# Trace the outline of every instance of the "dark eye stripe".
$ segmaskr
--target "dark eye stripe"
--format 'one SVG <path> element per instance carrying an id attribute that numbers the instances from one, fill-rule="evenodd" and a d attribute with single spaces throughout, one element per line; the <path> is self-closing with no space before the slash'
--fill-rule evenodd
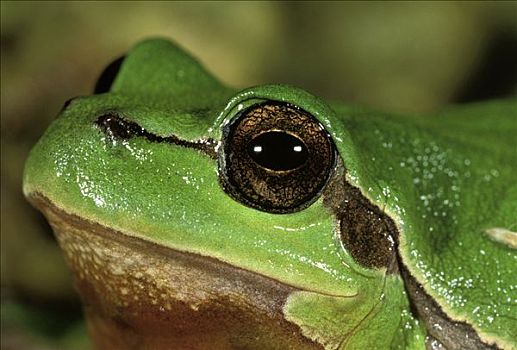
<path id="1" fill-rule="evenodd" d="M 165 143 L 177 145 L 189 148 L 193 148 L 203 152 L 211 158 L 216 158 L 216 153 L 215 148 L 217 144 L 213 139 L 208 139 L 196 141 L 190 141 L 181 139 L 174 135 L 165 136 L 161 136 L 151 133 L 136 123 L 125 119 L 116 113 L 114 112 L 108 112 L 101 115 L 96 120 L 95 125 L 101 129 L 110 138 L 114 140 L 127 140 L 140 137 L 144 138 L 153 143 Z"/>

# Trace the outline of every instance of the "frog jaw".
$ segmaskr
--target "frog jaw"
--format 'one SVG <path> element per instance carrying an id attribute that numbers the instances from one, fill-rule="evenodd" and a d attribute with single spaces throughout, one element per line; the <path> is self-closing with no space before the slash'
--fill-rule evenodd
<path id="1" fill-rule="evenodd" d="M 126 235 L 64 211 L 39 194 L 31 194 L 29 198 L 32 204 L 40 209 L 50 222 L 75 278 L 75 282 L 83 302 L 89 328 L 95 344 L 100 348 L 129 348 L 135 344 L 142 348 L 166 349 L 175 344 L 182 348 L 196 349 L 261 348 L 304 349 L 322 349 L 320 345 L 305 337 L 298 326 L 284 319 L 282 307 L 290 294 L 300 290 L 277 281 L 227 264 L 215 259 L 169 249 L 144 240 Z"/>

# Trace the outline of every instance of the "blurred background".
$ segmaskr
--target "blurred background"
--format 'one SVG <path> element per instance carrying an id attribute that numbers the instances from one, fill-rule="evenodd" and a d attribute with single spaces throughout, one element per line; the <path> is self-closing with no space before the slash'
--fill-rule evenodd
<path id="1" fill-rule="evenodd" d="M 24 199 L 21 192 L 21 181 L 24 161 L 30 149 L 69 98 L 92 93 L 97 77 L 107 64 L 124 53 L 142 38 L 159 35 L 172 38 L 201 60 L 204 65 L 225 83 L 242 88 L 257 84 L 281 82 L 299 86 L 325 98 L 370 106 L 375 109 L 398 113 L 428 113 L 447 105 L 516 95 L 517 73 L 517 2 L 175 2 L 19 2 L 1 1 L 1 293 L 2 349 L 90 349 L 81 318 L 81 310 L 66 267 L 47 223 Z"/>

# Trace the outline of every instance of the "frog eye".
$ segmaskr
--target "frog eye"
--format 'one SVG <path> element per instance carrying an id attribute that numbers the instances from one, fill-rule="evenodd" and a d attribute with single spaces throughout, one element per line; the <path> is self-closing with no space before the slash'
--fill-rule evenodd
<path id="1" fill-rule="evenodd" d="M 95 94 L 99 94 L 109 92 L 114 81 L 116 77 L 125 58 L 124 56 L 118 58 L 109 64 L 103 71 L 99 77 L 95 85 L 94 92 Z"/>
<path id="2" fill-rule="evenodd" d="M 223 142 L 219 156 L 220 179 L 224 189 L 230 196 L 247 205 L 263 211 L 274 213 L 288 213 L 302 210 L 318 198 L 326 184 L 334 168 L 336 151 L 332 140 L 321 124 L 307 112 L 293 105 L 272 101 L 254 105 L 240 112 L 223 130 Z"/>

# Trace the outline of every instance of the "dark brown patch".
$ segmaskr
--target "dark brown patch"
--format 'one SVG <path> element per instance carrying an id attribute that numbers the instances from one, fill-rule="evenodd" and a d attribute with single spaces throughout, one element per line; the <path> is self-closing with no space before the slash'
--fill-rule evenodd
<path id="1" fill-rule="evenodd" d="M 439 349 L 439 345 L 447 349 L 499 349 L 496 345 L 486 344 L 481 340 L 472 326 L 464 322 L 455 322 L 448 317 L 433 298 L 425 292 L 423 288 L 408 271 L 404 265 L 398 251 L 399 233 L 394 221 L 378 207 L 373 204 L 363 195 L 359 189 L 354 187 L 347 182 L 345 176 L 346 171 L 342 163 L 338 160 L 338 165 L 333 177 L 323 194 L 324 204 L 333 211 L 337 218 L 340 230 L 340 236 L 346 249 L 358 263 L 368 268 L 387 268 L 388 273 L 400 273 L 403 280 L 410 303 L 412 312 L 416 318 L 422 321 L 427 330 L 426 345 L 427 349 Z"/>
<path id="2" fill-rule="evenodd" d="M 394 221 L 378 207 L 373 204 L 362 194 L 360 190 L 347 183 L 345 176 L 346 171 L 342 163 L 338 162 L 337 170 L 323 194 L 325 205 L 330 208 L 337 218 L 340 229 L 340 236 L 346 249 L 358 263 L 368 268 L 387 268 L 387 273 L 400 273 L 404 283 L 411 307 L 412 312 L 416 318 L 422 321 L 427 331 L 426 347 L 433 350 L 443 348 L 456 350 L 463 349 L 471 350 L 478 349 L 484 350 L 499 349 L 496 345 L 487 344 L 481 340 L 472 326 L 466 323 L 453 321 L 445 314 L 437 303 L 410 274 L 403 264 L 398 251 L 399 233 Z"/>
<path id="3" fill-rule="evenodd" d="M 134 122 L 126 120 L 114 112 L 108 112 L 98 117 L 96 124 L 97 126 L 110 137 L 114 139 L 127 140 L 136 137 L 142 137 L 151 142 L 160 143 L 168 143 L 190 148 L 196 149 L 204 153 L 213 159 L 217 158 L 215 149 L 217 142 L 212 139 L 203 140 L 194 142 L 181 139 L 174 135 L 164 137 L 150 133 L 138 124 Z"/>
<path id="4" fill-rule="evenodd" d="M 308 113 L 294 106 L 284 103 L 271 101 L 261 104 L 256 104 L 245 110 L 229 123 L 223 130 L 223 143 L 219 160 L 220 177 L 222 186 L 229 195 L 244 204 L 260 210 L 272 213 L 290 213 L 304 209 L 316 200 L 329 178 L 335 163 L 336 153 L 332 140 L 321 124 Z M 250 145 L 260 136 L 275 132 L 290 135 L 304 144 L 307 158 L 300 165 L 288 170 L 271 170 L 276 166 L 265 167 L 254 160 L 248 151 Z"/>
<path id="5" fill-rule="evenodd" d="M 339 226 L 340 237 L 346 249 L 358 263 L 368 268 L 387 268 L 390 273 L 397 271 L 395 242 L 396 242 L 397 229 L 392 219 L 379 208 L 371 203 L 367 198 L 363 196 L 360 190 L 348 184 L 345 178 L 345 170 L 342 164 L 338 164 L 335 174 L 324 193 L 324 203 L 335 213 Z"/>
<path id="6" fill-rule="evenodd" d="M 40 195 L 33 195 L 28 199 L 44 213 L 53 227 L 68 263 L 74 274 L 77 288 L 81 296 L 87 317 L 88 326 L 96 347 L 100 349 L 315 349 L 323 348 L 303 336 L 299 327 L 285 320 L 282 309 L 288 295 L 298 289 L 248 271 L 237 268 L 212 258 L 177 251 L 136 238 L 124 234 L 64 212 Z"/>

